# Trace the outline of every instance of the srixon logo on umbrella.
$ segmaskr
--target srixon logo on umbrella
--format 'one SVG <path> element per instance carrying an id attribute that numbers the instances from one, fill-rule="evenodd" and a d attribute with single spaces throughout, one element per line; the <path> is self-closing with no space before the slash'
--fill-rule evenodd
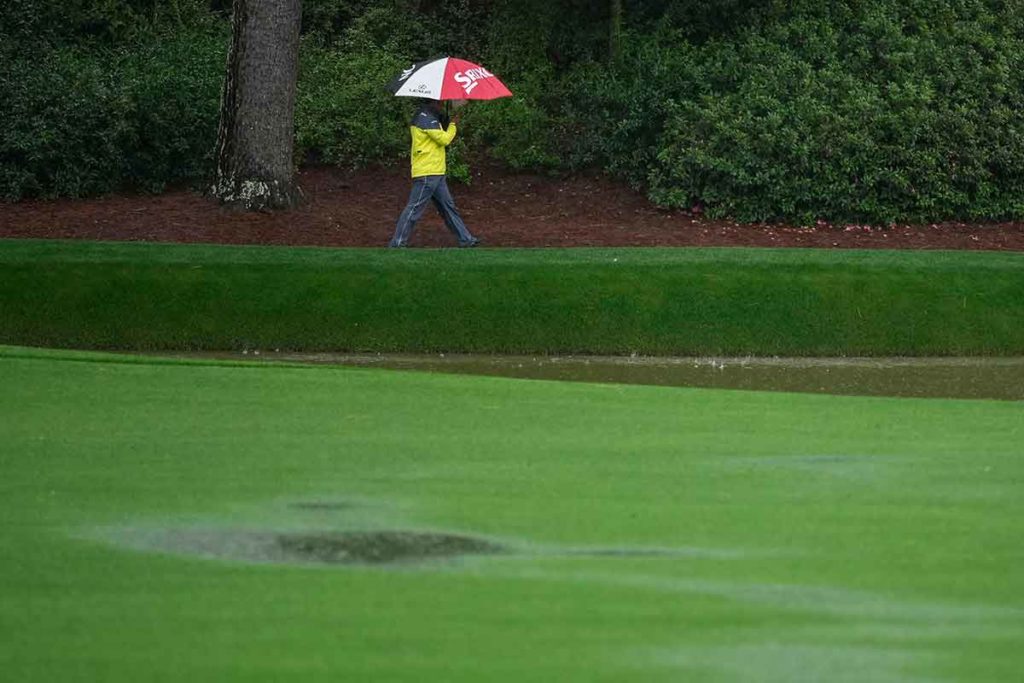
<path id="1" fill-rule="evenodd" d="M 494 75 L 482 67 L 480 67 L 461 72 L 454 73 L 453 79 L 461 85 L 468 96 L 478 85 L 478 81 L 489 78 L 494 78 Z"/>

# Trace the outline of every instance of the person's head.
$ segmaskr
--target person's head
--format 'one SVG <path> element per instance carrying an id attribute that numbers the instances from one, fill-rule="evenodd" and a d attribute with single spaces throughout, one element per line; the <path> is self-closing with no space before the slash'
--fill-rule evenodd
<path id="1" fill-rule="evenodd" d="M 438 112 L 441 111 L 441 105 L 439 101 L 427 98 L 424 98 L 419 100 L 419 106 L 425 108 Z"/>

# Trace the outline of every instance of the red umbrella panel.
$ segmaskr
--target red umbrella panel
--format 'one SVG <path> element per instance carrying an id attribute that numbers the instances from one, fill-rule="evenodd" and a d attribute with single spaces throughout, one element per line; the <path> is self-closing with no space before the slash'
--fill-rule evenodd
<path id="1" fill-rule="evenodd" d="M 487 100 L 512 96 L 510 90 L 493 74 L 483 67 L 465 60 L 451 57 L 442 57 L 414 64 L 388 85 L 387 89 L 397 96 L 417 97 L 438 100 Z"/>

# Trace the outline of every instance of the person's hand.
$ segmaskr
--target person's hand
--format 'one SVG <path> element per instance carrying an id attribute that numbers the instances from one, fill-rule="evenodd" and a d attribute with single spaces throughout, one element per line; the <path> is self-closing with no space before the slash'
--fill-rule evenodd
<path id="1" fill-rule="evenodd" d="M 454 114 L 451 118 L 451 123 L 456 125 L 457 127 L 460 123 L 460 117 L 458 114 Z"/>

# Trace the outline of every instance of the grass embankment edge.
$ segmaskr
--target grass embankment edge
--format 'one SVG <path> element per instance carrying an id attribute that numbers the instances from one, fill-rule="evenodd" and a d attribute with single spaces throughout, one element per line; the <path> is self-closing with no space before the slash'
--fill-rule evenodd
<path id="1" fill-rule="evenodd" d="M 271 349 L 306 351 L 642 354 L 647 355 L 864 356 L 1019 355 L 1024 352 L 1024 255 L 988 252 L 724 249 L 399 250 L 256 247 L 32 240 L 0 240 L 0 344 L 65 348 L 133 351 Z"/>

